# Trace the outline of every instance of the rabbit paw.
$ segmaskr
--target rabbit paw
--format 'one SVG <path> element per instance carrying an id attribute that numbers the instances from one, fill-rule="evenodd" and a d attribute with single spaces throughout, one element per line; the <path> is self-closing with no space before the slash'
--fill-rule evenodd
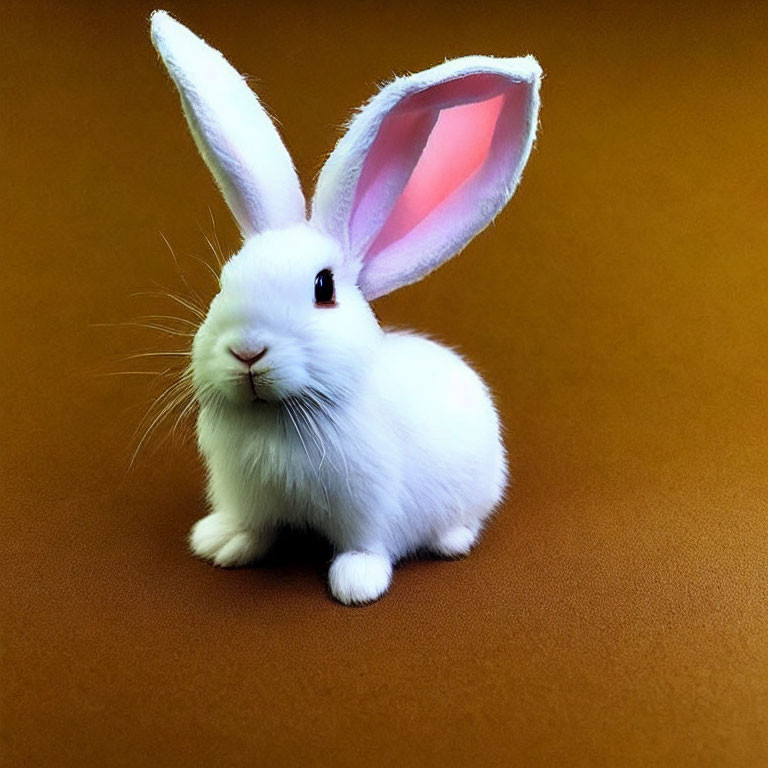
<path id="1" fill-rule="evenodd" d="M 368 603 L 376 600 L 387 591 L 391 581 L 392 565 L 388 557 L 365 552 L 351 551 L 340 554 L 333 560 L 329 572 L 329 585 L 332 595 L 340 602 L 347 605 Z"/>
<path id="2" fill-rule="evenodd" d="M 444 557 L 451 558 L 457 558 L 465 556 L 469 553 L 477 538 L 478 530 L 465 525 L 459 525 L 445 531 L 437 537 L 432 547 L 435 552 Z"/>
<path id="3" fill-rule="evenodd" d="M 272 536 L 264 531 L 259 532 L 246 528 L 236 519 L 224 513 L 214 512 L 201 519 L 192 527 L 189 538 L 190 548 L 195 555 L 203 559 L 211 561 L 214 565 L 222 567 L 235 567 L 244 565 L 264 556 L 272 541 Z"/>

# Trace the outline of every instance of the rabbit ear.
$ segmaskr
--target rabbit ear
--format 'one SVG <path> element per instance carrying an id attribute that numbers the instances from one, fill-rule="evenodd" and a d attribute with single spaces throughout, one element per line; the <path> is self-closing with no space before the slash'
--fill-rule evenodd
<path id="1" fill-rule="evenodd" d="M 366 298 L 372 299 L 420 279 L 462 249 L 478 233 L 487 226 L 513 194 L 530 153 L 537 124 L 541 70 L 533 56 L 507 59 L 473 56 L 453 60 L 420 73 L 397 79 L 382 89 L 355 116 L 321 171 L 313 202 L 312 223 L 341 242 L 349 257 L 361 261 L 359 284 Z"/>
<path id="2" fill-rule="evenodd" d="M 305 203 L 290 156 L 270 119 L 244 80 L 223 56 L 163 11 L 155 11 L 151 18 L 151 38 L 180 93 L 182 106 L 194 139 L 245 236 L 271 228 L 283 227 L 306 220 Z"/>

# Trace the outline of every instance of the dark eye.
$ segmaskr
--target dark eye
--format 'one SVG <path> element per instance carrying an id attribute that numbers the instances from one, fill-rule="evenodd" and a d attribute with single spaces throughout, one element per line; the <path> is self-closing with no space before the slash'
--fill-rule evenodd
<path id="1" fill-rule="evenodd" d="M 315 303 L 320 306 L 333 306 L 335 303 L 335 294 L 333 274 L 327 269 L 323 269 L 316 275 L 314 287 L 315 295 Z"/>

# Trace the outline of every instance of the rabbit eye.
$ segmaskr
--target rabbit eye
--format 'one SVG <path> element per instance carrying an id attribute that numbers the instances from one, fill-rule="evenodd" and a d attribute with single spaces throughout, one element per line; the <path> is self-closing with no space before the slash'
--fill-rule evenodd
<path id="1" fill-rule="evenodd" d="M 323 269 L 316 275 L 314 287 L 315 295 L 315 303 L 319 306 L 335 306 L 335 292 L 333 274 L 329 269 Z"/>

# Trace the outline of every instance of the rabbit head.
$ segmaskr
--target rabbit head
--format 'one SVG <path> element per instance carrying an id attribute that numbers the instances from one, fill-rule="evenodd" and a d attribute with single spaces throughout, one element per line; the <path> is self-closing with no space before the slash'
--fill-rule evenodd
<path id="1" fill-rule="evenodd" d="M 505 59 L 475 55 L 456 59 L 388 83 L 357 112 L 320 173 L 309 216 L 292 161 L 272 122 L 244 80 L 221 55 L 163 11 L 152 14 L 152 40 L 180 93 L 182 107 L 194 139 L 243 233 L 243 247 L 223 267 L 220 289 L 193 344 L 193 371 L 200 396 L 222 397 L 231 402 L 275 401 L 308 392 L 335 398 L 351 390 L 383 335 L 368 302 L 425 276 L 459 251 L 494 218 L 512 196 L 532 148 L 537 122 L 541 70 L 533 56 Z"/>

